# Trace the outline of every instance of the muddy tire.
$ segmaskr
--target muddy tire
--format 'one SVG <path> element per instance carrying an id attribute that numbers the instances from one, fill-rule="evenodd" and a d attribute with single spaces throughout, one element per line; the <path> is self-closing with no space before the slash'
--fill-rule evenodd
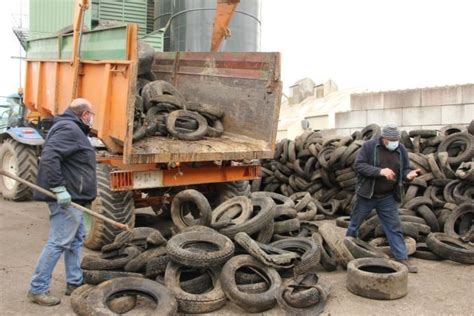
<path id="1" fill-rule="evenodd" d="M 416 251 L 413 255 L 413 257 L 425 260 L 431 260 L 436 261 L 443 260 L 443 258 L 442 258 L 431 251 L 426 244 L 427 243 L 417 243 L 416 246 Z"/>
<path id="2" fill-rule="evenodd" d="M 336 226 L 343 228 L 348 228 L 350 223 L 350 216 L 341 216 L 336 218 Z"/>
<path id="3" fill-rule="evenodd" d="M 379 258 L 363 258 L 354 260 L 348 264 L 347 271 L 347 281 L 346 285 L 348 290 L 354 294 L 371 299 L 386 300 L 392 300 L 404 297 L 408 291 L 408 270 L 403 264 L 390 260 Z"/>
<path id="4" fill-rule="evenodd" d="M 36 183 L 38 168 L 37 156 L 34 147 L 19 143 L 12 139 L 6 139 L 0 146 L 0 168 L 19 177 L 32 183 Z M 0 192 L 5 200 L 22 201 L 30 200 L 33 195 L 33 191 L 27 186 L 5 176 L 0 176 Z"/>
<path id="5" fill-rule="evenodd" d="M 92 270 L 114 270 L 123 268 L 129 261 L 136 257 L 140 254 L 140 250 L 135 247 L 128 247 L 118 252 L 118 256 L 111 258 L 106 259 L 99 257 L 95 255 L 87 255 L 83 257 L 81 264 L 81 269 Z"/>
<path id="6" fill-rule="evenodd" d="M 168 264 L 170 261 L 170 259 L 168 255 L 165 255 L 161 256 L 152 258 L 147 262 L 145 276 L 148 278 L 154 279 L 155 278 L 159 275 L 164 273 Z"/>
<path id="7" fill-rule="evenodd" d="M 317 275 L 310 273 L 289 280 L 281 287 L 277 297 L 277 301 L 281 309 L 288 315 L 320 315 L 324 310 L 325 305 L 330 292 L 330 285 L 324 282 L 320 282 Z"/>
<path id="8" fill-rule="evenodd" d="M 218 225 L 222 223 L 229 224 L 229 225 L 234 224 L 234 225 L 243 223 L 251 217 L 253 210 L 251 200 L 246 197 L 242 196 L 236 196 L 229 199 L 221 204 L 216 208 L 212 212 L 211 225 Z"/>
<path id="9" fill-rule="evenodd" d="M 251 199 L 253 205 L 259 207 L 260 211 L 255 215 L 245 222 L 237 225 L 233 225 L 219 230 L 219 232 L 229 237 L 229 238 L 233 238 L 238 232 L 244 232 L 251 235 L 259 231 L 264 227 L 270 222 L 272 221 L 275 215 L 275 203 L 270 198 L 266 197 L 257 197 Z"/>
<path id="10" fill-rule="evenodd" d="M 176 138 L 182 140 L 188 141 L 192 141 L 199 140 L 204 138 L 207 132 L 208 124 L 205 118 L 197 112 L 193 112 L 184 110 L 178 110 L 170 113 L 166 120 L 166 127 L 169 133 Z M 193 130 L 186 130 L 190 132 L 185 132 L 177 128 L 176 123 L 178 118 L 189 119 L 195 120 L 198 125 L 197 129 Z"/>
<path id="11" fill-rule="evenodd" d="M 210 269 L 205 272 L 210 274 L 212 282 L 212 289 L 199 293 L 190 293 L 183 290 L 180 284 L 180 278 L 182 266 L 171 261 L 167 266 L 164 279 L 166 287 L 173 292 L 178 303 L 178 310 L 183 313 L 209 313 L 217 310 L 224 306 L 226 301 L 226 297 L 221 287 L 218 271 L 213 269 Z"/>
<path id="12" fill-rule="evenodd" d="M 336 234 L 336 230 L 334 225 L 326 223 L 319 227 L 319 232 L 324 240 L 335 254 L 339 262 L 344 269 L 347 265 L 354 258 L 347 248 L 344 244 L 344 239 L 339 237 L 340 236 Z"/>
<path id="13" fill-rule="evenodd" d="M 164 247 L 153 248 L 146 250 L 128 262 L 124 267 L 124 271 L 131 272 L 144 272 L 149 261 L 154 258 L 165 256 L 167 253 L 166 247 L 162 246 Z"/>
<path id="14" fill-rule="evenodd" d="M 353 237 L 345 237 L 344 243 L 347 248 L 356 259 L 363 258 L 388 258 L 388 255 L 387 255 L 381 251 L 367 243 L 363 241 Z"/>
<path id="15" fill-rule="evenodd" d="M 293 269 L 292 269 L 296 275 L 303 274 L 315 270 L 317 266 L 320 261 L 321 255 L 321 250 L 320 248 L 313 239 L 301 237 L 301 238 L 296 237 L 294 238 L 290 238 L 283 240 L 276 241 L 270 244 L 270 246 L 289 251 L 297 253 L 301 256 L 297 261 Z"/>
<path id="16" fill-rule="evenodd" d="M 385 237 L 379 237 L 370 241 L 369 244 L 370 245 L 390 256 L 392 256 L 391 250 L 387 240 Z M 416 240 L 410 237 L 405 237 L 404 239 L 407 250 L 407 255 L 409 256 L 415 253 L 416 251 Z"/>
<path id="17" fill-rule="evenodd" d="M 173 261 L 189 267 L 201 267 L 203 268 L 221 265 L 234 255 L 234 244 L 229 238 L 216 232 L 209 232 L 189 231 L 175 235 L 168 241 L 167 246 L 168 254 Z M 205 245 L 207 249 L 201 249 L 201 245 Z M 197 246 L 192 247 L 193 243 Z"/>
<path id="18" fill-rule="evenodd" d="M 281 279 L 277 271 L 264 265 L 251 256 L 249 255 L 238 255 L 227 261 L 223 268 L 220 276 L 220 280 L 222 288 L 227 297 L 234 303 L 246 311 L 254 313 L 262 312 L 272 308 L 276 305 L 276 297 L 281 285 Z M 239 290 L 235 279 L 236 271 L 243 267 L 250 267 L 256 269 L 265 276 L 265 278 L 269 284 L 268 290 L 264 292 L 256 294 L 255 293 L 251 294 L 243 292 Z"/>
<path id="19" fill-rule="evenodd" d="M 143 99 L 145 110 L 151 108 L 153 104 L 152 100 L 157 97 L 164 95 L 171 95 L 179 99 L 181 104 L 183 104 L 185 99 L 182 95 L 173 85 L 168 82 L 161 80 L 156 80 L 148 83 L 143 87 L 141 95 Z"/>
<path id="20" fill-rule="evenodd" d="M 177 304 L 176 300 L 170 291 L 164 286 L 154 281 L 146 279 L 140 278 L 124 277 L 126 278 L 119 278 L 106 281 L 97 286 L 88 293 L 89 295 L 84 300 L 92 315 L 102 315 L 108 311 L 107 301 L 116 294 L 127 291 L 137 294 L 142 294 L 153 299 L 156 303 L 154 311 L 156 314 L 163 315 L 175 315 L 177 311 Z"/>
<path id="21" fill-rule="evenodd" d="M 469 223 L 474 217 L 474 206 L 470 203 L 466 203 L 462 204 L 448 216 L 446 221 L 444 225 L 444 232 L 448 235 L 452 237 L 457 238 L 467 232 L 462 232 L 456 231 L 456 224 L 459 219 L 464 220 L 464 216 Z M 466 227 L 468 231 L 471 226 L 473 225 L 469 225 L 469 227 Z"/>
<path id="22" fill-rule="evenodd" d="M 189 226 L 198 225 L 209 226 L 211 223 L 211 207 L 208 201 L 205 196 L 201 193 L 197 191 L 192 189 L 188 189 L 180 192 L 174 197 L 171 206 L 171 218 L 173 222 L 178 229 L 180 231 Z M 197 219 L 188 219 L 185 214 L 183 208 L 187 203 L 194 204 L 197 209 L 196 210 L 201 216 Z"/>
<path id="23" fill-rule="evenodd" d="M 84 301 L 87 297 L 90 291 L 96 287 L 94 286 L 89 284 L 85 284 L 77 288 L 71 293 L 70 300 L 71 307 L 73 311 L 76 315 L 82 316 L 86 316 L 91 315 L 91 313 L 88 309 L 87 306 Z"/>
<path id="24" fill-rule="evenodd" d="M 97 213 L 101 214 L 118 222 L 129 225 L 128 227 L 133 228 L 135 223 L 134 204 L 133 196 L 131 192 L 115 192 L 110 189 L 110 173 L 112 170 L 111 166 L 103 164 L 97 164 L 97 196 L 92 205 L 92 210 Z M 110 244 L 121 231 L 117 228 L 96 218 L 86 215 L 85 218 L 87 231 L 84 243 L 86 247 L 92 250 L 97 250 L 106 244 Z"/>
<path id="25" fill-rule="evenodd" d="M 465 150 L 461 153 L 456 156 L 452 156 L 448 157 L 448 163 L 451 165 L 458 165 L 465 161 L 470 161 L 474 156 L 474 136 L 470 134 L 466 133 L 455 133 L 445 138 L 441 143 L 438 148 L 438 153 L 445 152 L 449 153 L 449 149 L 451 145 L 460 142 L 465 144 Z"/>
<path id="26" fill-rule="evenodd" d="M 334 271 L 337 269 L 338 263 L 336 259 L 336 257 L 319 233 L 313 233 L 312 237 L 310 237 L 314 240 L 321 250 L 321 256 L 320 263 L 324 270 L 329 271 Z"/>
<path id="27" fill-rule="evenodd" d="M 108 280 L 116 278 L 125 277 L 143 277 L 143 274 L 129 272 L 117 271 L 93 270 L 84 270 L 83 273 L 84 279 L 84 283 L 92 285 L 96 285 Z"/>
<path id="28" fill-rule="evenodd" d="M 451 260 L 457 262 L 467 264 L 474 264 L 474 246 L 469 243 L 464 243 L 455 238 L 443 233 L 432 233 L 427 237 L 426 243 L 429 249 L 434 253 L 443 258 Z"/>

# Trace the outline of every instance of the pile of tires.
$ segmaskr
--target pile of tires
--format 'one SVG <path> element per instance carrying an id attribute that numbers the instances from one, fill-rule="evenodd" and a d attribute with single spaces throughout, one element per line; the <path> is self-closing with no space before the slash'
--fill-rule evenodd
<path id="1" fill-rule="evenodd" d="M 407 243 L 410 252 L 415 256 L 428 259 L 458 258 L 451 253 L 463 251 L 459 246 L 453 246 L 448 250 L 450 256 L 438 248 L 449 245 L 447 237 L 460 238 L 466 248 L 471 246 L 465 243 L 474 241 L 473 221 L 474 217 L 474 136 L 463 126 L 446 126 L 439 130 L 413 130 L 409 132 L 401 131 L 401 143 L 408 149 L 411 168 L 420 170 L 419 175 L 414 181 L 404 184 L 404 201 L 401 205 L 400 212 L 403 232 L 407 237 Z M 357 177 L 353 165 L 359 149 L 366 140 L 379 137 L 382 133 L 379 126 L 372 124 L 362 130 L 345 137 L 324 138 L 320 132 L 308 131 L 293 140 L 282 140 L 277 146 L 274 159 L 262 162 L 262 178 L 252 183 L 253 190 L 262 190 L 289 197 L 301 199 L 316 206 L 316 212 L 313 220 L 337 217 L 336 224 L 341 227 L 347 227 L 349 223 L 349 216 L 356 199 L 355 192 Z M 361 228 L 360 240 L 370 242 L 390 255 L 383 230 L 374 211 Z M 427 238 L 432 233 L 440 233 L 444 237 L 434 234 Z M 299 211 L 293 206 L 293 213 Z M 291 214 L 290 209 L 284 214 Z M 460 262 L 465 259 L 455 259 Z"/>
<path id="2" fill-rule="evenodd" d="M 248 196 L 237 196 L 229 199 L 214 209 L 200 192 L 193 190 L 183 190 L 172 201 L 170 216 L 174 224 L 170 236 L 152 227 L 137 227 L 129 231 L 118 234 L 113 242 L 102 247 L 99 255 L 85 255 L 80 266 L 84 272 L 84 285 L 74 291 L 71 300 L 73 310 L 80 315 L 89 315 L 108 309 L 110 313 L 124 313 L 132 310 L 137 313 L 152 313 L 157 304 L 166 304 L 165 314 L 170 315 L 177 313 L 210 313 L 220 309 L 229 301 L 235 304 L 244 312 L 263 312 L 278 305 L 289 313 L 300 312 L 318 314 L 323 311 L 330 291 L 329 284 L 317 276 L 316 272 L 331 264 L 337 265 L 333 257 L 338 248 L 332 251 L 333 244 L 330 238 L 327 243 L 318 233 L 318 226 L 309 215 L 314 208 L 306 196 L 299 196 L 294 199 L 268 192 L 255 192 Z M 139 302 L 147 298 L 155 302 L 144 307 Z M 299 212 L 289 212 L 290 207 L 297 207 Z"/>
<path id="3" fill-rule="evenodd" d="M 135 95 L 134 129 L 133 140 L 134 142 L 150 136 L 170 136 L 182 140 L 193 141 L 203 139 L 206 137 L 220 137 L 224 131 L 222 120 L 224 115 L 223 110 L 216 106 L 197 102 L 187 102 L 182 94 L 171 84 L 162 80 L 158 80 L 151 70 L 154 59 L 154 51 L 151 46 L 143 42 L 139 42 L 138 50 L 139 54 L 139 59 L 138 74 Z"/>

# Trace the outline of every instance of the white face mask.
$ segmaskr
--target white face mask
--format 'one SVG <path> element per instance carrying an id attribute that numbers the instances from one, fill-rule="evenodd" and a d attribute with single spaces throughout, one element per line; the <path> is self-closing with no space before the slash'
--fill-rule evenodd
<path id="1" fill-rule="evenodd" d="M 87 126 L 92 127 L 93 123 L 94 115 L 90 114 L 89 119 L 88 121 L 84 120 L 82 120 L 84 124 L 89 125 Z"/>
<path id="2" fill-rule="evenodd" d="M 93 123 L 94 116 L 92 115 L 91 114 L 88 125 L 90 127 L 92 127 Z"/>
<path id="3" fill-rule="evenodd" d="M 385 145 L 388 150 L 393 151 L 397 149 L 399 145 L 399 141 L 389 141 L 388 144 Z"/>

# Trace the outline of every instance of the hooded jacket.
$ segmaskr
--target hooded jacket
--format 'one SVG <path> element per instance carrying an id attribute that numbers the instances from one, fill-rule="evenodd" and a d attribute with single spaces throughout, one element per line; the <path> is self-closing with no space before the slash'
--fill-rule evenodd
<path id="1" fill-rule="evenodd" d="M 379 146 L 382 146 L 379 137 L 366 142 L 364 144 L 359 151 L 354 164 L 354 168 L 358 175 L 358 181 L 356 189 L 356 193 L 361 197 L 369 199 L 373 197 L 376 178 L 380 176 Z M 401 143 L 395 151 L 399 153 L 400 159 L 400 167 L 399 172 L 397 175 L 397 183 L 394 194 L 395 200 L 401 203 L 404 194 L 403 181 L 408 181 L 407 176 L 410 171 L 411 171 L 407 152 L 405 148 Z"/>
<path id="2" fill-rule="evenodd" d="M 73 201 L 80 204 L 88 203 L 95 199 L 97 193 L 96 170 L 96 153 L 87 136 L 90 130 L 69 107 L 63 114 L 54 118 L 52 127 L 49 131 L 44 143 L 40 159 L 37 180 L 38 185 L 48 190 L 60 186 L 65 186 Z M 34 192 L 34 199 L 42 201 L 53 201 L 55 200 L 39 192 Z"/>

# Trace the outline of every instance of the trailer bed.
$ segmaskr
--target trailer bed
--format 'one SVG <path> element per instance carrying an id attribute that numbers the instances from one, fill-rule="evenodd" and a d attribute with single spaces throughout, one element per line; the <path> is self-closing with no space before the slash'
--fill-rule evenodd
<path id="1" fill-rule="evenodd" d="M 272 150 L 265 141 L 245 136 L 229 133 L 225 133 L 221 137 L 217 138 L 208 137 L 202 140 L 194 141 L 186 141 L 159 136 L 150 137 L 142 140 L 134 144 L 132 154 L 133 159 L 130 163 L 169 162 L 208 161 L 221 160 L 263 159 L 272 157 Z"/>

